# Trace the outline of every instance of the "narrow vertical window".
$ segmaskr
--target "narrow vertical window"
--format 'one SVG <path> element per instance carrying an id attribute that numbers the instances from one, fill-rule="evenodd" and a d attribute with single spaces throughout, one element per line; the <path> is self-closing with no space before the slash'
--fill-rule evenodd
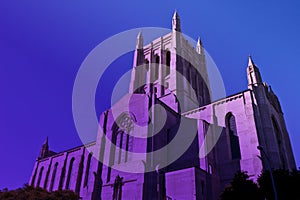
<path id="1" fill-rule="evenodd" d="M 159 65 L 160 61 L 160 57 L 157 55 L 156 54 L 155 67 L 154 71 L 155 69 L 154 74 L 154 80 L 157 80 L 158 78 Z"/>
<path id="2" fill-rule="evenodd" d="M 38 164 L 37 167 L 35 169 L 34 174 L 32 179 L 31 186 L 34 186 L 37 173 L 38 168 Z"/>
<path id="3" fill-rule="evenodd" d="M 128 151 L 132 150 L 133 137 L 129 135 L 133 129 L 134 123 L 130 115 L 126 113 L 123 113 L 116 121 L 113 126 L 112 141 L 112 143 L 115 145 L 111 145 L 110 150 L 110 157 L 107 176 L 107 182 L 109 182 L 111 177 L 111 166 L 118 164 L 123 163 L 128 161 Z"/>
<path id="4" fill-rule="evenodd" d="M 191 88 L 189 87 L 191 87 L 190 78 L 190 62 L 188 68 L 186 68 L 186 78 L 185 76 L 186 80 L 186 88 L 187 92 L 190 92 Z"/>
<path id="5" fill-rule="evenodd" d="M 73 165 L 75 158 L 73 157 L 70 162 L 69 167 L 67 179 L 66 184 L 66 189 L 69 189 L 70 185 L 70 182 L 72 174 Z"/>
<path id="6" fill-rule="evenodd" d="M 66 163 L 67 159 L 65 159 L 64 162 L 62 169 L 61 175 L 60 176 L 58 189 L 61 190 L 63 188 L 63 184 L 65 179 L 66 167 Z"/>
<path id="7" fill-rule="evenodd" d="M 166 56 L 166 67 L 167 65 L 166 70 L 166 75 L 167 77 L 170 73 L 171 58 L 171 54 L 170 51 L 167 51 Z"/>
<path id="8" fill-rule="evenodd" d="M 275 132 L 275 135 L 277 142 L 280 158 L 280 160 L 283 168 L 284 170 L 286 166 L 285 164 L 284 149 L 282 143 L 282 139 L 280 130 L 278 125 L 274 117 L 275 116 L 272 116 L 272 120 L 273 128 Z"/>
<path id="9" fill-rule="evenodd" d="M 84 187 L 86 187 L 88 182 L 90 170 L 91 159 L 92 157 L 92 153 L 89 153 L 87 163 L 85 174 L 84 185 Z"/>
<path id="10" fill-rule="evenodd" d="M 52 171 L 52 176 L 50 185 L 50 189 L 48 190 L 52 191 L 53 189 L 54 184 L 56 176 L 57 169 L 58 165 L 58 162 L 56 162 L 54 166 L 53 173 Z"/>
<path id="11" fill-rule="evenodd" d="M 127 133 L 126 136 L 126 147 L 125 158 L 125 162 L 129 161 L 128 160 L 128 155 L 129 147 L 129 143 L 133 141 L 131 140 L 130 142 L 130 139 L 129 134 L 131 133 Z"/>
<path id="12" fill-rule="evenodd" d="M 189 64 L 189 68 L 188 69 L 189 73 L 188 80 L 190 82 L 191 86 L 193 86 L 192 79 L 192 73 L 193 75 L 192 70 L 192 66 L 190 62 Z"/>
<path id="13" fill-rule="evenodd" d="M 115 127 L 113 128 L 112 139 L 112 144 L 110 148 L 110 157 L 108 169 L 106 183 L 110 182 L 111 174 L 111 166 L 113 166 L 116 161 L 116 147 L 118 143 L 118 139 L 117 136 L 118 138 L 118 133 L 117 126 L 114 124 Z"/>
<path id="14" fill-rule="evenodd" d="M 230 113 L 229 113 L 226 118 L 226 126 L 230 141 L 231 155 L 233 160 L 234 159 L 241 159 L 240 149 L 239 140 L 237 132 L 236 123 L 235 117 Z"/>
<path id="15" fill-rule="evenodd" d="M 125 134 L 124 133 L 123 131 L 122 131 L 118 134 L 120 138 L 119 145 L 118 160 L 118 164 L 120 164 L 122 157 L 122 148 L 124 148 L 123 144 L 124 142 L 124 138 L 123 138 Z"/>
<path id="16" fill-rule="evenodd" d="M 39 176 L 38 178 L 37 185 L 35 186 L 40 187 L 41 180 L 43 173 L 44 167 L 41 167 L 40 171 L 39 172 Z"/>
<path id="17" fill-rule="evenodd" d="M 190 64 L 189 62 L 189 66 L 186 70 L 186 77 L 187 81 L 190 81 Z"/>
<path id="18" fill-rule="evenodd" d="M 147 75 L 149 68 L 149 62 L 146 58 L 145 63 L 145 70 L 143 71 L 144 73 L 144 84 L 147 84 Z"/>
<path id="19" fill-rule="evenodd" d="M 204 195 L 205 185 L 204 181 L 202 179 L 201 182 L 201 191 L 202 195 Z"/>

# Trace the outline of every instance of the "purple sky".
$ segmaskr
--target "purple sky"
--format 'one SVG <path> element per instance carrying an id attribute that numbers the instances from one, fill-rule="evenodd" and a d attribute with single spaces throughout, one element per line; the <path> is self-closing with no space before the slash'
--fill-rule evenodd
<path id="1" fill-rule="evenodd" d="M 206 49 L 213 58 L 223 77 L 228 95 L 244 90 L 247 86 L 246 77 L 247 58 L 250 53 L 260 69 L 263 79 L 270 84 L 280 98 L 298 166 L 300 165 L 300 128 L 298 120 L 300 111 L 298 100 L 300 98 L 298 77 L 300 73 L 300 39 L 300 1 L 275 1 L 263 2 L 258 0 L 252 1 L 199 1 L 195 3 L 184 1 L 108 1 L 111 3 L 100 3 L 99 1 L 49 0 L 40 1 L 4 0 L 0 3 L 0 89 L 1 93 L 0 104 L 0 158 L 1 162 L 0 179 L 0 189 L 6 187 L 11 189 L 21 186 L 28 181 L 36 158 L 44 140 L 48 136 L 51 149 L 55 151 L 61 151 L 81 144 L 74 125 L 72 115 L 72 92 L 75 76 L 83 60 L 92 49 L 102 41 L 115 34 L 133 28 L 151 26 L 171 28 L 171 18 L 176 8 L 181 18 L 182 29 L 184 33 L 194 38 L 201 36 Z M 113 84 L 121 74 L 131 67 L 132 58 L 131 54 L 123 56 L 111 65 L 105 76 L 100 82 L 96 97 L 97 111 L 100 112 L 109 106 L 111 91 Z"/>

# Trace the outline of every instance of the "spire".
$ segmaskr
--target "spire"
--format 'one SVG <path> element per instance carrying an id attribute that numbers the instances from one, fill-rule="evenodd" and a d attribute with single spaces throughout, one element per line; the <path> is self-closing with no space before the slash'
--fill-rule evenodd
<path id="1" fill-rule="evenodd" d="M 43 145 L 44 146 L 48 146 L 48 136 L 47 136 L 45 141 Z"/>
<path id="2" fill-rule="evenodd" d="M 44 158 L 48 156 L 49 154 L 49 148 L 48 141 L 48 137 L 47 137 L 44 143 L 41 148 L 39 158 Z"/>
<path id="3" fill-rule="evenodd" d="M 143 47 L 143 36 L 141 31 L 140 31 L 137 37 L 136 42 L 136 49 L 142 49 Z"/>
<path id="4" fill-rule="evenodd" d="M 253 89 L 253 86 L 257 86 L 261 84 L 262 84 L 262 80 L 261 75 L 258 68 L 257 67 L 254 63 L 252 58 L 253 57 L 249 56 L 248 61 L 247 73 L 248 81 L 248 87 L 249 89 Z"/>
<path id="5" fill-rule="evenodd" d="M 140 91 L 137 90 L 141 89 L 141 82 L 145 82 L 144 78 L 145 76 L 143 72 L 144 68 L 143 65 L 145 61 L 144 51 L 143 46 L 144 48 L 144 42 L 142 32 L 140 31 L 137 36 L 136 41 L 136 48 L 134 52 L 133 66 L 133 70 L 131 76 L 131 80 L 129 90 L 130 93 L 135 93 Z"/>
<path id="6" fill-rule="evenodd" d="M 252 55 L 249 55 L 248 62 L 248 66 L 255 66 L 255 65 L 251 56 Z"/>
<path id="7" fill-rule="evenodd" d="M 199 54 L 204 54 L 204 50 L 202 42 L 199 36 L 198 39 L 196 47 L 196 52 Z"/>
<path id="8" fill-rule="evenodd" d="M 172 20 L 172 30 L 175 31 L 181 32 L 180 21 L 179 15 L 178 14 L 176 10 L 175 10 Z"/>

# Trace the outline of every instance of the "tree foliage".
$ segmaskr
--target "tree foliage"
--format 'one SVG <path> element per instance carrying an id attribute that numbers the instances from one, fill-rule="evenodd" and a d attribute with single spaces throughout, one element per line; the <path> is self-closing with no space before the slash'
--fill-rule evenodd
<path id="1" fill-rule="evenodd" d="M 234 177 L 229 186 L 225 188 L 221 195 L 221 200 L 242 200 L 240 199 L 247 200 L 254 199 L 261 200 L 265 199 L 270 200 L 274 200 L 274 193 L 270 175 L 270 171 L 264 171 L 259 177 L 256 183 L 249 179 L 247 172 L 237 172 Z M 285 170 L 279 169 L 281 170 L 275 170 L 272 172 L 277 192 L 278 200 L 285 199 L 300 199 L 300 191 L 299 187 L 300 183 L 300 171 L 295 170 L 291 172 L 292 171 Z"/>
<path id="2" fill-rule="evenodd" d="M 25 184 L 23 188 L 19 188 L 15 190 L 9 190 L 5 189 L 1 191 L 0 189 L 0 200 L 78 200 L 79 196 L 75 193 L 73 191 L 67 190 L 59 190 L 52 192 L 48 192 L 47 190 L 40 188 L 36 188 Z"/>
<path id="3" fill-rule="evenodd" d="M 281 170 L 283 169 L 279 170 L 276 170 L 272 172 L 274 179 L 275 185 L 277 192 L 278 199 L 296 199 L 300 199 L 300 192 L 299 188 L 300 184 L 300 172 L 295 170 L 291 172 L 287 170 Z M 273 191 L 271 179 L 269 171 L 266 171 L 262 173 L 258 179 L 258 183 L 263 194 L 268 200 L 273 200 L 274 198 L 274 193 Z"/>
<path id="4" fill-rule="evenodd" d="M 240 171 L 235 174 L 234 178 L 231 182 L 230 186 L 225 188 L 224 192 L 221 195 L 221 199 L 224 200 L 242 200 L 240 199 L 247 200 L 261 200 L 263 199 L 260 191 L 256 183 L 249 179 L 247 172 L 244 172 Z"/>

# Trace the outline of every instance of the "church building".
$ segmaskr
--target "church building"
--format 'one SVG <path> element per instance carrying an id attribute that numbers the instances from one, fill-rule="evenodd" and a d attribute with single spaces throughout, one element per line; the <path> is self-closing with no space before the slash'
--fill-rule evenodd
<path id="1" fill-rule="evenodd" d="M 274 169 L 295 169 L 296 166 L 289 137 L 280 103 L 275 93 L 262 79 L 259 69 L 250 57 L 245 70 L 248 81 L 248 86 L 245 90 L 212 102 L 205 52 L 200 38 L 194 48 L 183 35 L 181 31 L 180 19 L 176 11 L 172 20 L 172 31 L 144 45 L 143 34 L 139 33 L 137 37 L 129 92 L 109 109 L 102 113 L 99 119 L 99 131 L 96 141 L 58 153 L 51 151 L 46 140 L 35 163 L 29 185 L 44 188 L 50 191 L 65 189 L 73 190 L 84 200 L 218 200 L 223 190 L 230 182 L 237 171 L 247 171 L 251 179 L 256 180 L 263 170 L 268 170 L 269 164 Z"/>

